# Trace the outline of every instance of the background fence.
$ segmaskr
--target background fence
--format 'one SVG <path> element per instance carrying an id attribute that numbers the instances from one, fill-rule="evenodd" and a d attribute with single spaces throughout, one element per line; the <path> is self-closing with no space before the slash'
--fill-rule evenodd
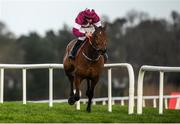
<path id="1" fill-rule="evenodd" d="M 159 81 L 159 114 L 163 114 L 163 90 L 164 76 L 164 72 L 180 72 L 180 67 L 171 67 L 155 66 L 149 66 L 145 65 L 141 67 L 139 72 L 138 79 L 137 94 L 137 114 L 142 114 L 143 103 L 142 99 L 143 101 L 143 81 L 145 72 L 150 71 L 155 71 L 160 72 Z"/>

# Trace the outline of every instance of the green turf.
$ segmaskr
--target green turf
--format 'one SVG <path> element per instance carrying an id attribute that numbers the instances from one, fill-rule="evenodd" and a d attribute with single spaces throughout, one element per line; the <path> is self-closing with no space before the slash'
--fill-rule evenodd
<path id="1" fill-rule="evenodd" d="M 22 122 L 26 123 L 27 122 L 31 123 L 36 122 L 45 122 L 47 123 L 54 122 L 102 122 L 100 123 L 110 122 L 114 123 L 115 122 L 136 122 L 134 123 L 141 122 L 173 122 L 180 122 L 180 110 L 164 110 L 164 114 L 163 115 L 159 115 L 158 113 L 158 109 L 148 108 L 142 109 L 144 110 L 143 115 L 135 115 L 137 114 L 129 115 L 127 114 L 128 112 L 127 106 L 123 107 L 119 105 L 114 105 L 113 108 L 113 112 L 111 113 L 107 111 L 107 106 L 99 105 L 92 106 L 92 113 L 88 113 L 84 110 L 86 110 L 86 105 L 81 105 L 81 110 L 75 110 L 75 106 L 71 106 L 67 104 L 63 104 L 57 103 L 51 108 L 49 108 L 47 103 L 27 103 L 27 105 L 24 105 L 20 102 L 5 102 L 4 104 L 0 104 L 0 122 Z"/>

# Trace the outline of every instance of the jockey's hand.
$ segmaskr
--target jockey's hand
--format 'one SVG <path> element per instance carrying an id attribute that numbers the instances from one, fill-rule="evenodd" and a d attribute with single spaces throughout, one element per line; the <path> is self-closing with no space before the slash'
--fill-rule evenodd
<path id="1" fill-rule="evenodd" d="M 92 36 L 92 32 L 86 32 L 85 34 L 87 38 L 93 37 Z"/>

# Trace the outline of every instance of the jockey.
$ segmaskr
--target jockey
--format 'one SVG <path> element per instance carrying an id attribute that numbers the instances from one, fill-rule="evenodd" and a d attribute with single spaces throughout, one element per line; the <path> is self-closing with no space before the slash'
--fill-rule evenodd
<path id="1" fill-rule="evenodd" d="M 78 50 L 83 43 L 87 36 L 88 37 L 92 36 L 92 34 L 95 30 L 93 25 L 97 25 L 95 26 L 99 27 L 101 26 L 101 22 L 99 17 L 93 9 L 92 10 L 88 9 L 84 9 L 86 10 L 80 12 L 76 18 L 75 20 L 75 24 L 72 30 L 73 34 L 77 37 L 78 37 L 78 39 L 71 52 L 69 55 L 70 60 L 71 59 L 75 59 L 76 54 Z M 104 52 L 104 56 L 105 60 L 106 61 L 108 57 L 106 52 L 105 54 Z"/>

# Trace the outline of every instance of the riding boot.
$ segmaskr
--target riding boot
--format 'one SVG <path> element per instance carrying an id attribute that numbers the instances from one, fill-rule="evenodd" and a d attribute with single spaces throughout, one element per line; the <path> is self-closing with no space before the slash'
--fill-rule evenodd
<path id="1" fill-rule="evenodd" d="M 70 54 L 69 55 L 70 60 L 71 59 L 75 59 L 75 57 L 77 53 L 78 49 L 79 49 L 83 42 L 82 40 L 77 40 L 77 41 L 74 46 Z"/>

